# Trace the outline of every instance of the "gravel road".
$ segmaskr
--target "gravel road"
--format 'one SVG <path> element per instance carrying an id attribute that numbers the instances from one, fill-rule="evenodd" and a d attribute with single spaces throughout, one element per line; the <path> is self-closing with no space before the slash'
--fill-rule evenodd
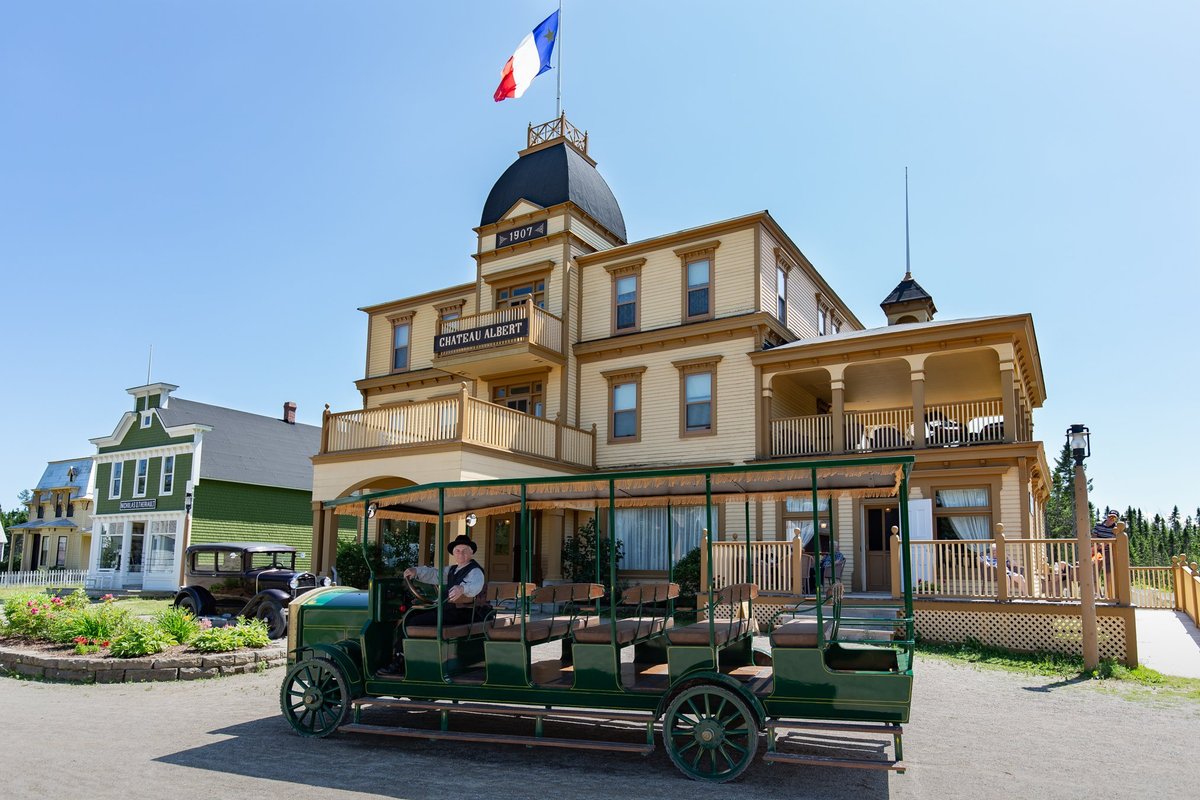
<path id="1" fill-rule="evenodd" d="M 661 746 L 650 756 L 449 743 L 340 734 L 325 740 L 307 740 L 293 734 L 278 710 L 277 697 L 284 670 L 197 682 L 79 686 L 44 684 L 0 677 L 0 708 L 4 711 L 0 748 L 6 767 L 2 795 L 11 800 L 75 797 L 96 800 L 226 798 L 285 799 L 477 797 L 486 800 L 509 798 L 657 797 L 716 798 L 981 798 L 1023 796 L 1034 798 L 1196 797 L 1188 776 L 1200 730 L 1200 701 L 1164 701 L 1139 688 L 1067 683 L 922 658 L 917 665 L 912 720 L 905 733 L 906 775 L 756 763 L 738 782 L 722 787 L 689 782 L 672 766 Z M 517 723 L 501 719 L 495 730 L 511 728 Z"/>

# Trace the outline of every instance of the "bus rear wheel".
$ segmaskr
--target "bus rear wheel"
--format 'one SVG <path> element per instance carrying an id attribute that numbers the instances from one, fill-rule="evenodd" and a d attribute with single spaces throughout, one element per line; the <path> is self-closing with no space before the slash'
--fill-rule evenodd
<path id="1" fill-rule="evenodd" d="M 722 783 L 736 779 L 751 765 L 757 752 L 759 729 L 756 716 L 743 699 L 724 687 L 708 684 L 689 687 L 678 694 L 669 705 L 663 720 L 664 743 L 671 761 L 687 776 L 697 780 Z"/>

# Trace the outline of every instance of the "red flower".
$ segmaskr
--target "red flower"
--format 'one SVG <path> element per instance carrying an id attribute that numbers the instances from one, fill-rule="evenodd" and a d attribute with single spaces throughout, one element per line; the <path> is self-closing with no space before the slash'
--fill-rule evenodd
<path id="1" fill-rule="evenodd" d="M 82 636 L 74 637 L 74 642 L 78 644 L 86 644 L 88 640 L 87 637 Z"/>
<path id="2" fill-rule="evenodd" d="M 99 643 L 101 647 L 107 648 L 111 645 L 109 640 L 105 640 L 101 642 L 99 642 Z"/>
<path id="3" fill-rule="evenodd" d="M 55 605 L 61 605 L 64 601 L 60 597 L 56 596 L 52 598 L 51 603 Z"/>
<path id="4" fill-rule="evenodd" d="M 35 607 L 30 610 L 31 615 L 35 616 L 39 613 L 40 609 L 36 607 Z"/>

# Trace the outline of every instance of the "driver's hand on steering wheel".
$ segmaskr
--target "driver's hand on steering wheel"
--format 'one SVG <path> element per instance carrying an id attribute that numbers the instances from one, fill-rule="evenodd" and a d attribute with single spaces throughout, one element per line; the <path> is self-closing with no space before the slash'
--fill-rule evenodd
<path id="1" fill-rule="evenodd" d="M 415 569 L 411 567 L 405 570 L 402 577 L 409 579 L 413 579 L 417 574 Z"/>

